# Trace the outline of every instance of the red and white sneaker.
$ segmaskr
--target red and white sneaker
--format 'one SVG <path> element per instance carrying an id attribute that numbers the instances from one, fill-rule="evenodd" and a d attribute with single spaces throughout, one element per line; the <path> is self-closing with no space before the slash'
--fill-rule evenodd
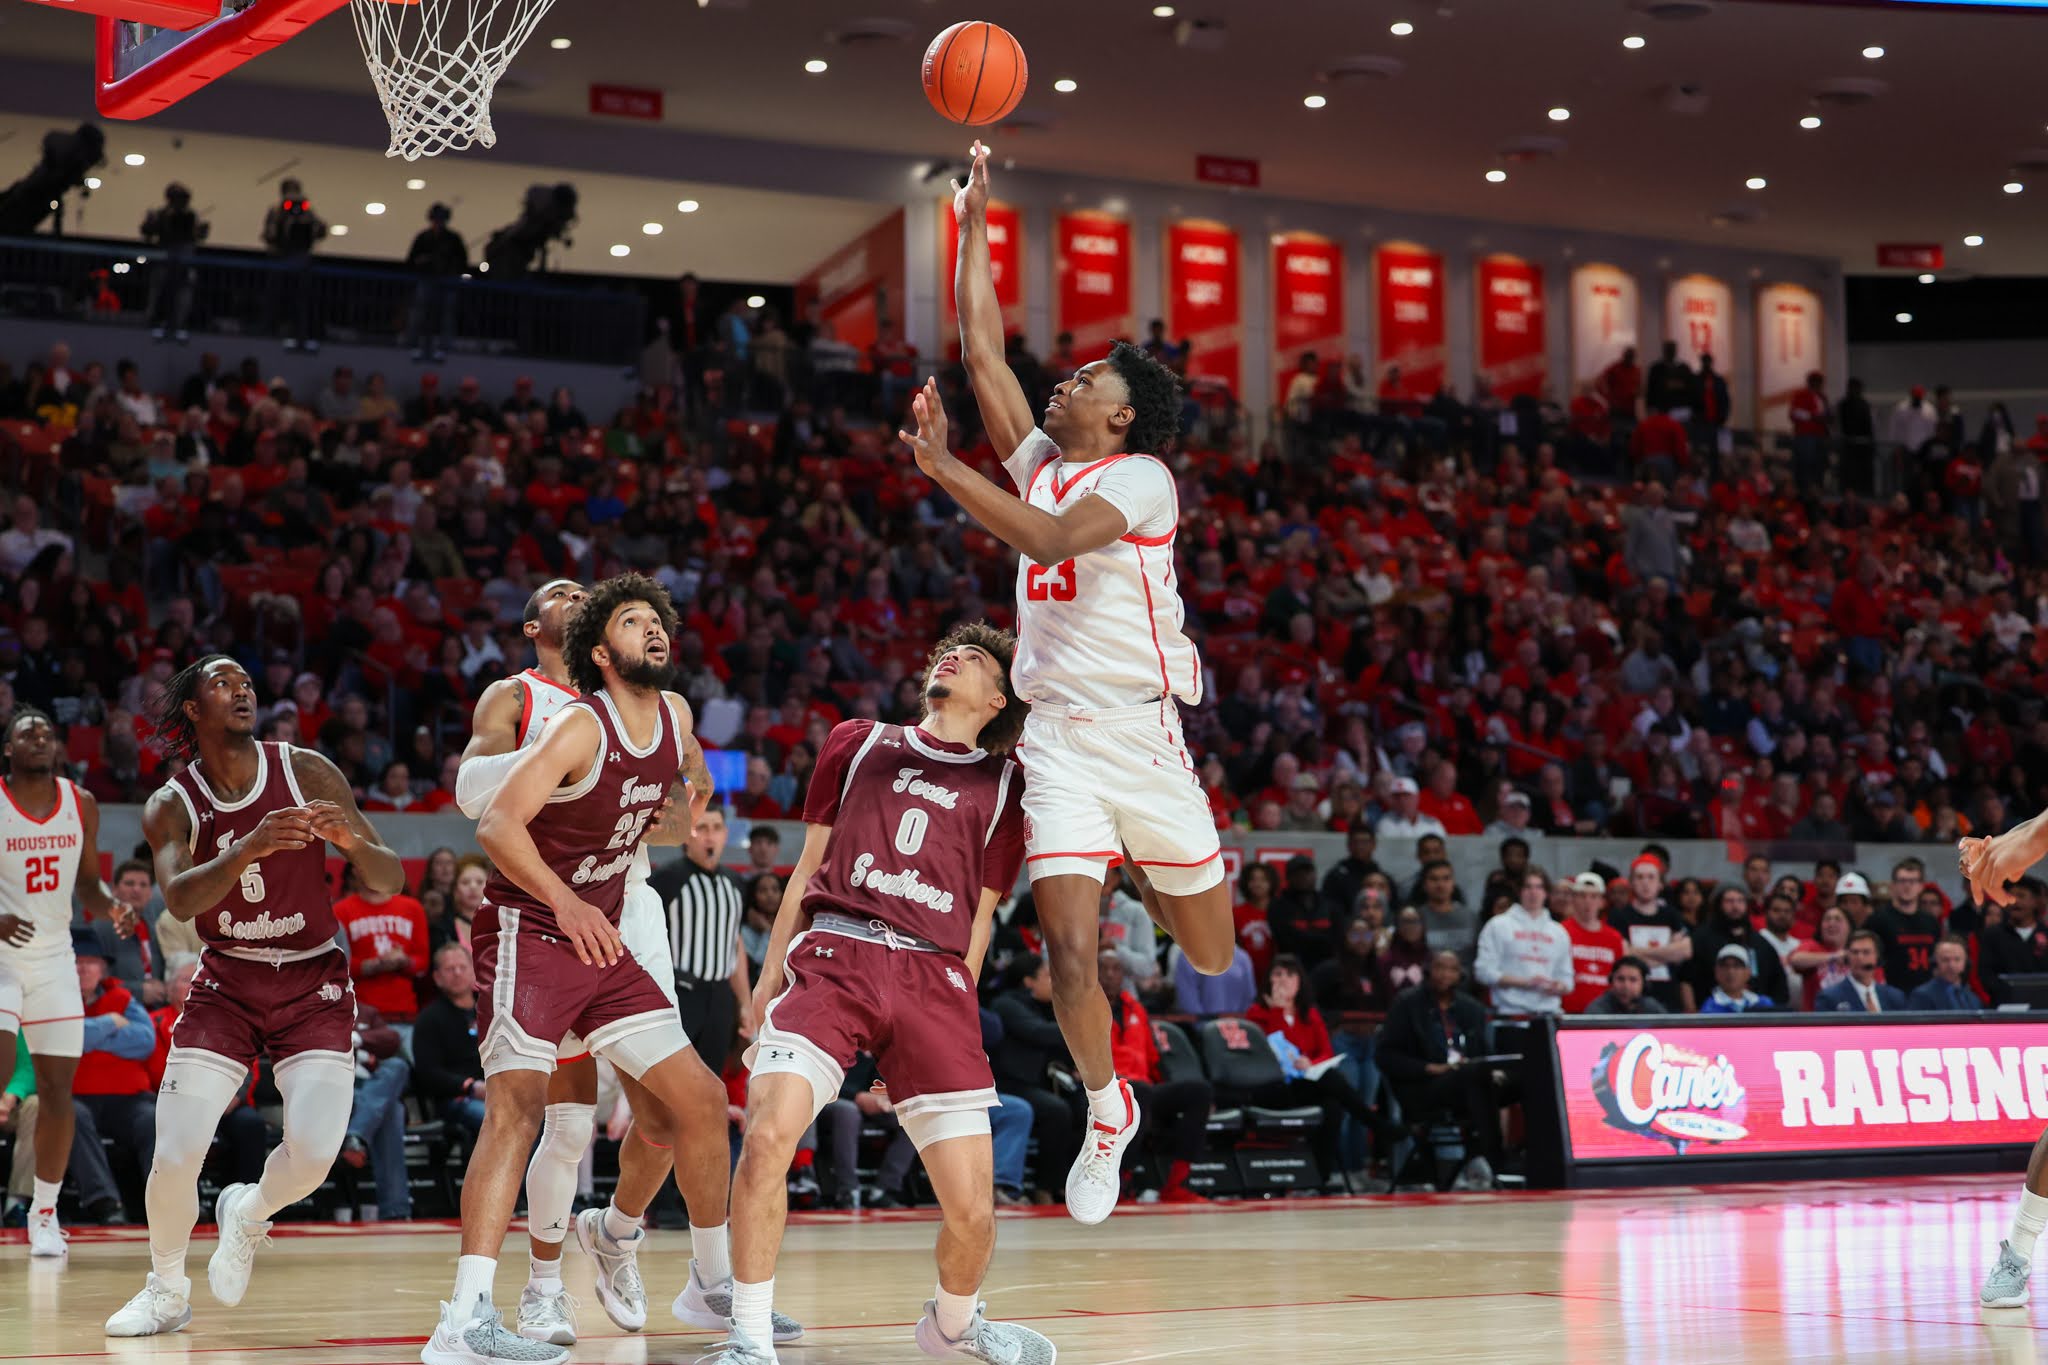
<path id="1" fill-rule="evenodd" d="M 1084 1145 L 1070 1170 L 1065 1189 L 1066 1203 L 1070 1216 L 1084 1225 L 1100 1224 L 1114 1211 L 1121 1191 L 1121 1160 L 1124 1152 L 1137 1133 L 1141 1119 L 1139 1107 L 1128 1083 L 1119 1080 L 1117 1084 L 1125 1105 L 1127 1117 L 1122 1127 L 1113 1128 L 1097 1119 L 1091 1121 Z"/>

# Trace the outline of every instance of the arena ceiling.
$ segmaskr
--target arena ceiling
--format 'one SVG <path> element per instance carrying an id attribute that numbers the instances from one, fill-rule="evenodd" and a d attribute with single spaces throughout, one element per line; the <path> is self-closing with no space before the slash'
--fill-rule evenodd
<path id="1" fill-rule="evenodd" d="M 666 0 L 560 0 L 497 98 L 520 111 L 587 119 L 593 81 L 664 89 L 669 125 L 730 135 L 938 157 L 959 154 L 971 134 L 942 123 L 922 99 L 917 64 L 929 35 L 961 17 L 991 18 L 1016 32 L 1031 58 L 1032 82 L 1016 123 L 995 133 L 998 152 L 1032 168 L 1172 184 L 1190 181 L 1197 152 L 1258 159 L 1264 191 L 1295 196 L 1838 256 L 1852 272 L 1874 269 L 1878 241 L 1943 243 L 1950 268 L 1982 274 L 2048 273 L 2048 107 L 2037 94 L 2048 47 L 2048 14 L 1728 0 L 1186 0 L 1164 18 L 1146 0 Z M 337 16 L 231 79 L 368 92 L 351 27 Z M 0 2 L 0 53 L 81 62 L 90 46 L 81 17 Z M 478 161 L 446 161 L 421 174 L 459 182 Z"/>

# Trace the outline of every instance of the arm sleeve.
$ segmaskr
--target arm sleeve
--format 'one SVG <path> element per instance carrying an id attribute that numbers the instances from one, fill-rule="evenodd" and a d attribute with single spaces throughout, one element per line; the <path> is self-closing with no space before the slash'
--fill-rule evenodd
<path id="1" fill-rule="evenodd" d="M 1170 534 L 1176 527 L 1176 496 L 1172 477 L 1163 464 L 1152 457 L 1130 457 L 1115 462 L 1098 480 L 1092 491 L 1116 507 L 1125 517 L 1128 534 L 1144 537 L 1156 537 Z"/>
<path id="2" fill-rule="evenodd" d="M 1024 780 L 1021 768 L 1013 771 L 1004 807 L 999 816 L 984 857 L 984 886 L 995 891 L 1002 897 L 1008 897 L 1014 890 L 1025 856 L 1025 844 L 1022 799 Z M 814 775 L 811 786 L 813 793 L 818 789 L 818 780 Z"/>
<path id="3" fill-rule="evenodd" d="M 832 730 L 816 761 L 806 795 L 803 817 L 807 824 L 831 825 L 836 822 L 842 791 L 852 762 L 876 722 L 872 721 L 857 719 L 842 722 Z"/>
<path id="4" fill-rule="evenodd" d="M 1003 463 L 1020 497 L 1027 495 L 1031 474 L 1048 458 L 1059 458 L 1059 448 L 1041 429 L 1035 428 Z"/>
<path id="5" fill-rule="evenodd" d="M 503 754 L 479 756 L 466 760 L 459 765 L 456 786 L 457 805 L 464 815 L 472 819 L 480 817 L 491 798 L 503 784 L 512 768 L 523 755 L 524 750 L 516 749 Z"/>

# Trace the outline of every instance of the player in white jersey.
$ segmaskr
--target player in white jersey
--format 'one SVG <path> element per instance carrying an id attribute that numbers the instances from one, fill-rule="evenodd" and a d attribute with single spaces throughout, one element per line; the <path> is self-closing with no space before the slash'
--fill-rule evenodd
<path id="1" fill-rule="evenodd" d="M 576 1342 L 572 1307 L 561 1280 L 561 1257 L 575 1195 L 579 1162 L 592 1141 L 597 1087 L 596 1064 L 580 1041 L 572 1037 L 561 1045 L 550 1083 L 542 1133 L 530 1162 L 526 1181 L 530 1246 L 530 1279 L 519 1304 L 518 1331 L 531 1339 L 564 1346 Z M 547 582 L 529 598 L 522 627 L 535 646 L 536 666 L 491 685 L 479 699 L 457 780 L 458 805 L 471 818 L 479 817 L 521 753 L 537 742 L 547 722 L 577 696 L 560 652 L 566 620 L 588 596 L 582 585 L 567 579 Z M 643 846 L 629 868 L 620 928 L 623 943 L 673 1003 L 676 999 L 671 947 L 660 899 L 648 886 L 651 864 Z M 667 1176 L 671 1154 L 640 1141 L 622 1146 L 622 1163 L 656 1191 Z M 631 1331 L 644 1325 L 644 1306 L 613 1292 L 599 1296 L 615 1322 Z M 686 816 L 664 816 L 646 843 L 681 844 Z M 709 772 L 700 772 L 693 798 L 697 808 L 710 801 Z M 699 1311 L 684 1321 L 716 1330 L 725 1324 Z M 689 749 L 701 770 L 701 747 Z M 694 1308 L 677 1300 L 678 1316 Z"/>
<path id="2" fill-rule="evenodd" d="M 25 706 L 15 712 L 6 730 L 6 772 L 0 787 L 7 800 L 0 807 L 0 1059 L 15 1057 L 17 1031 L 27 1038 L 39 1101 L 35 1130 L 36 1171 L 28 1228 L 31 1257 L 63 1257 L 68 1249 L 57 1219 L 56 1204 L 73 1142 L 72 1082 L 82 1050 L 83 1008 L 71 944 L 73 888 L 90 916 L 110 913 L 114 902 L 99 873 L 98 808 L 94 797 L 58 774 L 59 746 L 54 723 L 40 711 Z"/>
<path id="3" fill-rule="evenodd" d="M 1114 1076 L 1109 1040 L 1110 1018 L 1096 969 L 1100 888 L 1111 865 L 1129 863 L 1152 918 L 1172 935 L 1198 971 L 1227 971 L 1236 948 L 1214 821 L 1183 744 L 1177 703 L 1199 704 L 1203 677 L 1196 649 L 1186 637 L 1173 564 L 1178 513 L 1173 475 L 1155 454 L 1168 448 L 1178 430 L 1180 391 L 1172 372 L 1125 344 L 1058 384 L 1039 430 L 1007 362 L 989 257 L 987 148 L 976 142 L 967 182 L 954 188 L 960 232 L 956 286 L 963 359 L 991 439 L 1017 487 L 1015 498 L 949 453 L 936 384 L 913 400 L 918 433 L 903 433 L 923 469 L 984 527 L 1019 551 L 1017 690 L 1033 707 L 1017 755 L 1027 771 L 1028 869 L 1053 972 L 1055 1011 L 1088 1093 L 1092 1132 L 1067 1179 L 1067 1208 L 1080 1222 L 1099 1222 L 1113 1210 L 1120 1189 L 1119 1160 L 1140 1119 L 1129 1089 Z"/>

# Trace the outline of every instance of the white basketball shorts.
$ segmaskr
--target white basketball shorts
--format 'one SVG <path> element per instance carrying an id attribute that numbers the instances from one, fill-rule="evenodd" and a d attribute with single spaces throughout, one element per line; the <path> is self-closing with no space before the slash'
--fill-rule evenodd
<path id="1" fill-rule="evenodd" d="M 74 958 L 67 944 L 60 952 L 34 954 L 0 953 L 0 1033 L 22 1033 L 32 1055 L 57 1058 L 82 1056 L 83 1008 Z"/>
<path id="2" fill-rule="evenodd" d="M 1028 823 L 1027 864 L 1031 881 L 1059 875 L 1080 875 L 1103 881 L 1110 862 L 1127 856 L 1142 868 L 1156 889 L 1167 895 L 1192 895 L 1218 884 L 1223 878 L 1217 829 L 1183 742 L 1177 703 L 1170 698 L 1143 706 L 1083 711 L 1035 703 L 1016 754 L 1027 776 L 1023 804 Z"/>
<path id="3" fill-rule="evenodd" d="M 677 1003 L 675 977 L 665 915 L 660 898 L 645 882 L 636 882 L 626 888 L 619 929 L 622 942 L 631 955 L 652 977 L 673 1008 Z M 584 1040 L 571 1032 L 557 1047 L 557 1061 L 577 1060 L 591 1051 Z"/>

